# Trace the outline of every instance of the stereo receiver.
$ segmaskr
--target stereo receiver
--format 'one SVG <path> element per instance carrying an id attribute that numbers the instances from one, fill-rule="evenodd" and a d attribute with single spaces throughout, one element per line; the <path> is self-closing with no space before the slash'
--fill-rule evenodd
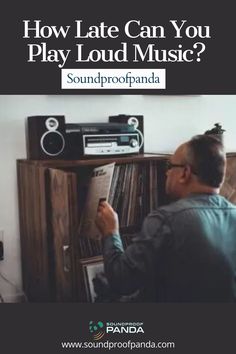
<path id="1" fill-rule="evenodd" d="M 136 132 L 134 127 L 130 125 L 121 123 L 86 123 L 76 124 L 71 123 L 66 125 L 66 144 L 68 153 L 71 159 L 78 158 L 78 156 L 111 155 L 118 155 L 135 154 L 139 153 L 140 143 L 139 134 Z"/>
<path id="2" fill-rule="evenodd" d="M 33 116 L 27 117 L 26 126 L 27 158 L 35 160 L 58 159 L 67 159 L 72 160 L 95 156 L 127 155 L 140 153 L 143 145 L 143 136 L 133 122 L 137 118 L 133 117 L 130 125 L 130 118 L 127 122 L 91 123 L 65 123 L 65 116 L 53 115 L 43 115 L 41 116 Z"/>

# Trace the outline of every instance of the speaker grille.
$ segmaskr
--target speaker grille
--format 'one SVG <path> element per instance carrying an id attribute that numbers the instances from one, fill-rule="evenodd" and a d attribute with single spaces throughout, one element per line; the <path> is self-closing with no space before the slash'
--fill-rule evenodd
<path id="1" fill-rule="evenodd" d="M 45 153 L 46 154 L 50 156 L 56 156 L 60 154 L 64 149 L 65 145 L 65 142 L 63 137 L 60 132 L 56 131 L 48 131 L 42 136 L 41 141 L 41 146 L 43 150 Z"/>

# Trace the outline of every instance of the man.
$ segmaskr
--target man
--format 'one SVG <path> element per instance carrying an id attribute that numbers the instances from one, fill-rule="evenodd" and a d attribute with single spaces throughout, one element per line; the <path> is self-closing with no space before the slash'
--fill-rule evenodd
<path id="1" fill-rule="evenodd" d="M 103 235 L 104 244 L 103 251 L 106 275 L 113 290 L 122 294 L 130 294 L 138 290 L 141 294 L 140 301 L 179 302 L 228 302 L 235 301 L 236 291 L 236 207 L 218 194 L 224 177 L 226 158 L 221 142 L 213 137 L 205 134 L 194 138 L 178 147 L 171 159 L 168 167 L 166 185 L 166 193 L 178 201 L 162 207 L 148 215 L 144 221 L 140 234 L 135 238 L 133 242 L 124 252 L 119 234 L 119 228 L 117 215 L 108 203 L 103 202 L 99 207 L 96 223 Z"/>

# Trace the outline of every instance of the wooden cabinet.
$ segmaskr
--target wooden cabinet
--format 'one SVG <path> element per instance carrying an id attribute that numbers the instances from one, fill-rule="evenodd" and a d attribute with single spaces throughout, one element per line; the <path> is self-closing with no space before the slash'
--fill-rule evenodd
<path id="1" fill-rule="evenodd" d="M 165 162 L 167 157 L 150 154 L 116 158 L 97 159 L 74 161 L 54 160 L 46 161 L 22 160 L 17 161 L 19 203 L 21 245 L 23 280 L 23 287 L 29 301 L 36 302 L 60 301 L 61 302 L 84 301 L 84 295 L 82 287 L 82 258 L 96 257 L 101 254 L 101 244 L 97 241 L 90 241 L 79 235 L 79 224 L 86 196 L 86 190 L 91 173 L 94 168 L 115 161 L 117 165 L 136 164 L 146 178 L 142 192 L 145 203 L 142 213 L 143 218 L 150 210 L 153 204 L 149 201 L 150 193 L 157 193 L 159 206 L 166 202 L 166 198 L 164 186 L 165 182 Z M 122 234 L 131 234 L 138 230 L 141 224 L 137 224 L 123 227 Z M 151 190 L 151 173 L 157 180 L 157 190 Z M 128 241 L 128 237 L 124 241 Z"/>
<path id="2" fill-rule="evenodd" d="M 140 228 L 142 219 L 154 206 L 150 200 L 150 194 L 157 195 L 157 206 L 162 205 L 168 202 L 165 193 L 165 162 L 168 156 L 161 156 L 150 154 L 118 158 L 110 158 L 73 161 L 43 161 L 17 160 L 19 205 L 23 285 L 28 300 L 32 302 L 76 302 L 85 301 L 83 278 L 84 276 L 83 270 L 89 258 L 97 262 L 101 251 L 101 244 L 97 241 L 91 241 L 79 234 L 79 224 L 85 201 L 88 182 L 92 171 L 97 166 L 101 166 L 115 161 L 117 165 L 136 164 L 146 178 L 142 190 L 142 196 L 145 205 L 140 215 L 139 222 L 122 228 L 123 241 L 125 245 L 129 242 L 129 235 L 135 232 Z M 227 158 L 227 168 L 225 181 L 220 193 L 236 204 L 236 154 L 230 154 Z M 157 188 L 154 188 L 152 178 L 157 180 Z"/>

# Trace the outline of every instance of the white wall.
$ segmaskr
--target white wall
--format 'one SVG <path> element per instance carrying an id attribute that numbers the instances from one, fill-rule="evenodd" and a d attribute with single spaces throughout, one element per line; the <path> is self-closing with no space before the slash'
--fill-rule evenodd
<path id="1" fill-rule="evenodd" d="M 213 127 L 214 123 L 220 122 L 226 130 L 225 137 L 226 151 L 236 151 L 236 96 L 213 95 L 207 96 L 195 96 L 119 95 L 73 95 L 68 96 L 54 95 L 49 96 L 45 95 L 36 96 L 32 95 L 23 96 L 5 95 L 0 97 L 0 159 L 1 163 L 0 184 L 0 230 L 4 230 L 4 239 L 5 259 L 0 264 L 0 272 L 17 285 L 18 289 L 14 288 L 0 278 L 0 294 L 4 295 L 7 301 L 13 300 L 16 293 L 20 293 L 21 283 L 20 245 L 19 234 L 16 171 L 16 159 L 26 157 L 24 124 L 26 116 L 33 115 L 64 114 L 67 122 L 106 122 L 109 115 L 124 114 L 144 114 L 145 128 L 145 152 L 158 152 L 173 151 L 178 144 L 188 139 L 195 134 L 200 134 Z"/>

